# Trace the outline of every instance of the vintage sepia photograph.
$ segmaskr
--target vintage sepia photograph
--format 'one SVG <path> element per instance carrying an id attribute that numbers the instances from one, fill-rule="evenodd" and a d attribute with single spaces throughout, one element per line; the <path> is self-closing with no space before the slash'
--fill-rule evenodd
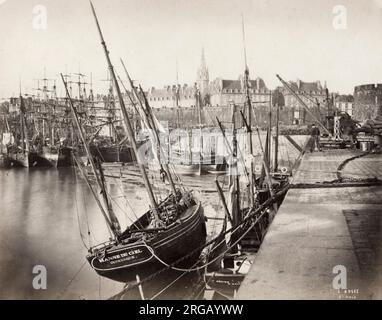
<path id="1" fill-rule="evenodd" d="M 382 0 L 50 0 L 0 0 L 0 300 L 145 300 L 135 308 L 138 315 L 176 317 L 182 315 L 239 315 L 243 313 L 242 300 L 381 300 L 382 293 Z M 151 306 L 146 300 L 186 300 L 183 308 Z"/>

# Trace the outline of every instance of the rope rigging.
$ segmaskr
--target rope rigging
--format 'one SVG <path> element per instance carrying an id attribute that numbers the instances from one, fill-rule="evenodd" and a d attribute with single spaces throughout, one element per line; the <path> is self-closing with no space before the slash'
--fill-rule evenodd
<path id="1" fill-rule="evenodd" d="M 242 164 L 245 169 L 245 162 L 243 153 L 238 142 L 237 146 L 238 156 L 239 160 Z M 215 121 L 212 117 L 208 109 L 207 108 L 203 109 L 206 110 L 208 117 L 209 117 L 212 124 L 214 126 L 218 127 Z M 249 183 L 249 178 L 247 174 L 244 175 L 244 176 L 247 181 L 248 185 Z M 227 142 L 228 144 L 228 141 Z"/>
<path id="2" fill-rule="evenodd" d="M 77 187 L 74 191 L 74 193 L 76 213 L 78 225 L 80 236 L 83 244 L 86 249 L 89 250 L 89 249 L 85 242 L 85 238 L 82 232 L 81 228 L 81 224 L 78 207 L 77 194 Z M 90 238 L 90 230 L 88 222 L 87 211 L 84 212 L 86 212 L 86 216 L 87 232 L 89 236 L 88 242 L 89 240 L 89 247 L 91 247 Z M 78 185 L 77 176 L 75 170 L 74 166 L 72 170 L 75 178 L 75 185 Z"/>
<path id="3" fill-rule="evenodd" d="M 125 289 L 126 290 L 131 290 L 153 279 L 160 274 L 169 269 L 172 269 L 180 271 L 185 271 L 189 272 L 199 270 L 201 267 L 190 269 L 185 269 L 173 267 L 197 252 L 215 243 L 220 237 L 229 233 L 234 233 L 246 223 L 252 219 L 256 214 L 261 213 L 254 222 L 251 223 L 249 228 L 244 232 L 245 234 L 243 237 L 249 232 L 254 225 L 256 225 L 261 218 L 265 213 L 265 209 L 281 196 L 282 193 L 287 190 L 288 187 L 284 187 L 280 192 L 276 193 L 273 198 L 270 198 L 262 204 L 256 209 L 250 209 L 247 214 L 243 219 L 236 227 L 232 227 L 228 229 L 204 244 L 193 250 L 188 254 L 170 264 L 166 264 L 164 268 L 161 269 L 147 277 Z M 241 236 L 236 242 L 230 246 L 234 247 L 241 239 Z M 220 258 L 225 252 L 215 258 Z M 205 268 L 209 263 L 203 266 Z"/>

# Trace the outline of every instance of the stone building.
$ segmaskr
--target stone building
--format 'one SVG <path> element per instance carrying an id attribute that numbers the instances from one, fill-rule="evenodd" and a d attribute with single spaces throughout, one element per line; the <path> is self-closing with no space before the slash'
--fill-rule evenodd
<path id="1" fill-rule="evenodd" d="M 382 115 L 382 84 L 369 84 L 365 85 L 359 85 L 354 88 L 354 99 L 353 116 L 356 120 L 363 121 L 367 119 L 372 119 L 378 115 Z"/>
<path id="2" fill-rule="evenodd" d="M 336 109 L 342 112 L 346 112 L 348 114 L 352 117 L 353 115 L 353 111 L 354 99 L 353 95 L 338 95 L 335 97 L 334 104 Z"/>
<path id="3" fill-rule="evenodd" d="M 326 81 L 322 87 L 321 81 L 311 82 L 304 82 L 300 80 L 294 81 L 287 82 L 299 97 L 309 108 L 314 114 L 318 114 L 327 108 L 326 103 L 327 103 L 328 91 L 326 87 Z M 285 107 L 293 110 L 293 124 L 301 124 L 307 122 L 307 113 L 304 107 L 302 107 L 294 95 L 291 94 L 288 90 L 281 86 L 279 89 L 283 94 L 285 99 Z M 319 104 L 319 107 L 316 105 Z"/>
<path id="4" fill-rule="evenodd" d="M 150 104 L 153 108 L 173 108 L 177 107 L 184 108 L 195 108 L 199 103 L 204 107 L 224 107 L 229 106 L 232 102 L 238 105 L 244 105 L 245 97 L 244 75 L 240 75 L 236 80 L 219 78 L 210 81 L 209 71 L 207 65 L 204 50 L 202 50 L 200 66 L 197 70 L 195 83 L 191 85 L 168 85 L 161 89 L 152 87 L 147 92 L 147 97 Z M 289 83 L 302 100 L 312 109 L 318 113 L 317 103 L 326 111 L 327 92 L 326 83 L 322 86 L 320 81 L 312 82 L 305 82 L 299 80 Z M 271 91 L 266 85 L 263 79 L 258 77 L 253 80 L 249 80 L 249 90 L 254 106 L 264 108 L 269 106 Z M 311 121 L 304 108 L 298 103 L 297 99 L 284 88 L 279 88 L 285 97 L 285 108 L 294 115 L 286 121 L 299 124 Z"/>
<path id="5" fill-rule="evenodd" d="M 195 107 L 200 103 L 203 105 L 209 105 L 209 87 L 210 83 L 209 78 L 209 73 L 204 54 L 204 50 L 203 48 L 201 58 L 201 63 L 197 71 L 196 82 L 192 85 L 182 84 L 184 85 L 166 85 L 161 90 L 151 86 L 147 92 L 147 97 L 150 104 L 153 108 L 173 108 L 177 107 L 184 108 L 191 108 Z"/>
<path id="6" fill-rule="evenodd" d="M 168 85 L 161 89 L 159 89 L 152 87 L 148 89 L 147 93 L 147 98 L 149 103 L 152 108 L 173 108 L 178 107 L 185 108 L 196 107 L 197 93 L 196 83 L 192 86 L 186 84 L 182 85 Z"/>
<path id="7" fill-rule="evenodd" d="M 210 82 L 208 68 L 206 62 L 204 51 L 202 49 L 201 62 L 197 71 L 196 82 L 192 85 L 168 85 L 160 89 L 153 87 L 149 88 L 147 92 L 147 97 L 150 104 L 153 108 L 173 108 L 178 106 L 181 108 L 189 108 L 196 107 L 200 102 L 202 106 L 227 106 L 232 102 L 239 104 L 244 104 L 244 77 L 240 76 L 237 80 L 232 80 L 217 78 Z M 254 102 L 268 102 L 270 93 L 262 79 L 258 78 L 254 80 L 250 80 L 249 90 Z"/>
<path id="8" fill-rule="evenodd" d="M 245 101 L 245 96 L 244 75 L 241 75 L 238 80 L 230 80 L 219 78 L 217 78 L 211 82 L 209 87 L 210 95 L 210 102 L 211 106 L 227 106 L 233 103 L 239 105 L 243 105 Z M 252 101 L 257 105 L 261 104 L 263 105 L 269 103 L 270 99 L 270 90 L 266 86 L 264 82 L 261 78 L 257 78 L 254 80 L 249 80 L 249 91 Z"/>

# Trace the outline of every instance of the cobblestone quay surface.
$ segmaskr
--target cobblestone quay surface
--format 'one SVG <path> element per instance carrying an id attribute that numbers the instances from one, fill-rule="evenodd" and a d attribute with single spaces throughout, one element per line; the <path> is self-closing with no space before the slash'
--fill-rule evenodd
<path id="1" fill-rule="evenodd" d="M 237 299 L 382 299 L 382 293 L 382 186 L 347 186 L 331 188 L 304 188 L 290 189 L 271 226 L 248 274 L 242 284 L 237 295 Z M 322 152 L 306 153 L 293 179 L 291 184 L 329 182 L 337 179 L 336 169 L 344 160 L 362 154 L 358 151 L 342 150 L 332 150 Z M 382 178 L 382 155 L 370 154 L 351 161 L 344 166 L 341 174 L 343 178 L 357 179 Z M 344 289 L 339 289 L 336 285 L 341 284 Z"/>

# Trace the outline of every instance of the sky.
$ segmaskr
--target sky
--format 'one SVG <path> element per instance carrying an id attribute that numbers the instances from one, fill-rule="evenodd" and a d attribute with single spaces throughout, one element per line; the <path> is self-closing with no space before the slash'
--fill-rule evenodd
<path id="1" fill-rule="evenodd" d="M 262 77 L 269 89 L 280 85 L 275 75 L 280 74 L 285 80 L 326 81 L 330 91 L 346 94 L 353 93 L 355 85 L 382 82 L 382 0 L 181 0 L 93 0 L 94 5 L 116 70 L 124 78 L 119 58 L 123 59 L 132 77 L 145 88 L 175 84 L 177 71 L 179 82 L 191 84 L 195 82 L 203 47 L 211 80 L 220 77 L 227 79 L 237 79 L 244 69 L 244 59 L 241 14 L 244 18 L 247 59 L 251 78 Z M 83 72 L 88 75 L 84 80 L 89 82 L 91 72 L 94 90 L 103 94 L 107 89 L 107 66 L 88 0 L 0 0 L 0 98 L 8 98 L 13 95 L 18 95 L 20 80 L 22 92 L 32 94 L 37 86 L 37 79 L 45 77 L 57 80 L 59 96 L 65 94 L 58 74 Z M 341 30 L 332 24 L 338 22 L 339 13 L 334 9 L 338 4 L 346 8 L 346 26 L 342 18 Z"/>

